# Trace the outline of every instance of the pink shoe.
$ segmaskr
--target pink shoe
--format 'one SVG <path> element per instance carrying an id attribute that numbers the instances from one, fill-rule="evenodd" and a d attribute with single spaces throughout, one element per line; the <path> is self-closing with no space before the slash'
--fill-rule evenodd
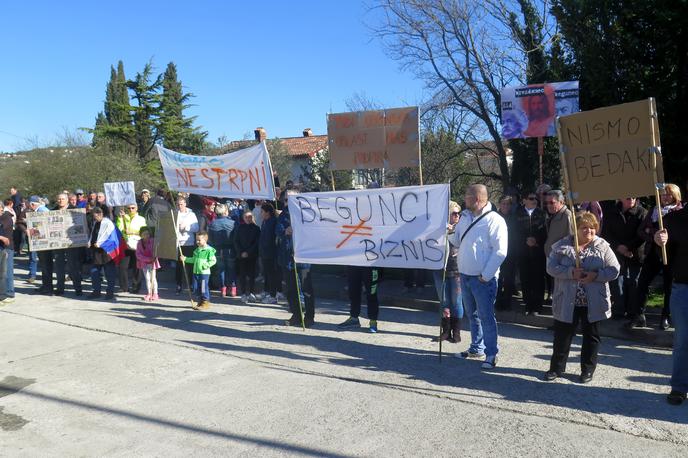
<path id="1" fill-rule="evenodd" d="M 143 297 L 143 300 L 147 302 L 150 301 L 151 301 L 151 295 L 147 294 Z"/>
<path id="2" fill-rule="evenodd" d="M 230 290 L 230 296 L 232 297 L 236 297 L 237 295 L 237 288 L 236 286 L 232 286 Z"/>
<path id="3" fill-rule="evenodd" d="M 157 293 L 152 295 L 150 300 L 152 301 L 156 301 L 159 300 L 159 296 Z"/>
<path id="4" fill-rule="evenodd" d="M 224 287 L 224 285 L 221 289 L 221 297 L 226 297 L 227 295 L 227 287 Z"/>

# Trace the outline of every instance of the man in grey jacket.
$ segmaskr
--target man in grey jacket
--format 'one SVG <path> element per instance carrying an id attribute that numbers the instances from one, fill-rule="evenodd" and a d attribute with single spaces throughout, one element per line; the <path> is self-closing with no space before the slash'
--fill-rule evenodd
<path id="1" fill-rule="evenodd" d="M 546 240 L 544 244 L 545 258 L 550 254 L 553 244 L 565 237 L 573 235 L 573 227 L 571 219 L 571 212 L 566 206 L 563 192 L 559 190 L 550 190 L 545 195 L 545 205 L 548 215 L 546 222 L 547 236 Z M 553 283 L 553 279 L 549 274 L 545 274 L 547 295 L 546 304 L 551 304 L 551 298 Z"/>

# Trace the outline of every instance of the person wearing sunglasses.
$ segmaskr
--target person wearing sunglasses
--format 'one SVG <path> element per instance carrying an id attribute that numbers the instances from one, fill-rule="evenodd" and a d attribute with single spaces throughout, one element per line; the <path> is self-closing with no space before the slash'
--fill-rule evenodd
<path id="1" fill-rule="evenodd" d="M 141 283 L 141 278 L 140 271 L 137 267 L 136 258 L 136 250 L 138 243 L 141 238 L 140 233 L 141 229 L 147 225 L 145 218 L 138 214 L 138 208 L 137 204 L 130 204 L 125 207 L 121 207 L 116 221 L 116 225 L 121 232 L 126 243 L 125 256 L 121 261 L 119 265 L 119 282 L 121 291 L 136 294 L 140 291 Z M 131 289 L 128 281 L 131 277 Z"/>

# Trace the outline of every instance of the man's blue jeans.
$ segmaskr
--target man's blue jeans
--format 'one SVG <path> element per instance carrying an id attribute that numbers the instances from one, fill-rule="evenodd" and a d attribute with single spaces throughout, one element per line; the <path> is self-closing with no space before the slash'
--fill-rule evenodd
<path id="1" fill-rule="evenodd" d="M 15 297 L 14 280 L 14 272 L 13 268 L 14 262 L 14 253 L 13 249 L 7 248 L 0 248 L 0 263 L 3 263 L 0 267 L 1 274 L 0 277 L 3 277 L 5 283 L 0 290 L 8 297 Z"/>
<path id="2" fill-rule="evenodd" d="M 496 356 L 499 350 L 497 342 L 498 332 L 494 309 L 497 291 L 497 277 L 493 278 L 484 283 L 480 281 L 479 276 L 472 276 L 460 274 L 463 302 L 466 313 L 469 317 L 471 333 L 471 343 L 468 351 L 471 353 L 482 354 L 489 356 Z"/>
<path id="3" fill-rule="evenodd" d="M 113 261 L 111 261 L 103 265 L 93 265 L 90 270 L 93 292 L 101 294 L 102 282 L 101 274 L 104 271 L 107 282 L 106 293 L 109 294 L 114 294 L 115 283 L 117 274 L 116 267 Z"/>
<path id="4" fill-rule="evenodd" d="M 673 368 L 671 380 L 671 384 L 672 390 L 688 393 L 688 284 L 674 282 L 670 302 L 672 321 L 675 329 L 674 333 L 673 354 Z"/>

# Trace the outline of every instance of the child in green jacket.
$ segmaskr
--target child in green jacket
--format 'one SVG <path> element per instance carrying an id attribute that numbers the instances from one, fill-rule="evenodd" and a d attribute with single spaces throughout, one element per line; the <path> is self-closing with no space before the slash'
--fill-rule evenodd
<path id="1" fill-rule="evenodd" d="M 204 231 L 199 231 L 196 235 L 196 243 L 197 247 L 194 251 L 192 257 L 186 257 L 180 253 L 180 260 L 185 263 L 193 264 L 193 275 L 197 285 L 199 294 L 199 302 L 193 307 L 196 309 L 206 309 L 210 307 L 209 280 L 212 266 L 216 264 L 216 250 L 207 244 L 208 240 L 208 234 Z"/>

